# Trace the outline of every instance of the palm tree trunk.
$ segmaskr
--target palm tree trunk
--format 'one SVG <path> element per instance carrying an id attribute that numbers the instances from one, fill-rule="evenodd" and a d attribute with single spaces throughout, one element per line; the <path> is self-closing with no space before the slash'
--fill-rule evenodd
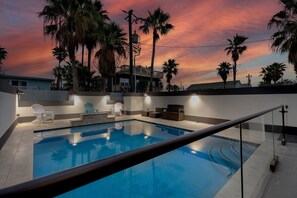
<path id="1" fill-rule="evenodd" d="M 75 56 L 71 58 L 72 69 L 73 85 L 73 90 L 74 92 L 78 91 L 78 84 L 77 73 L 77 69 L 76 65 Z"/>
<path id="2" fill-rule="evenodd" d="M 102 92 L 106 92 L 106 78 L 102 76 L 101 80 L 101 84 L 100 91 Z"/>
<path id="3" fill-rule="evenodd" d="M 84 63 L 84 43 L 82 43 L 82 58 L 81 56 L 82 60 L 81 63 L 83 67 Z"/>
<path id="4" fill-rule="evenodd" d="M 236 61 L 234 61 L 233 72 L 233 79 L 234 87 L 235 89 L 236 81 L 236 68 L 237 64 L 236 66 Z"/>
<path id="5" fill-rule="evenodd" d="M 156 33 L 156 30 L 154 30 L 153 35 L 153 44 L 152 55 L 151 64 L 150 79 L 150 84 L 149 91 L 153 91 L 153 81 L 154 65 L 155 52 L 156 42 L 156 35 L 155 37 Z"/>
<path id="6" fill-rule="evenodd" d="M 88 50 L 88 64 L 87 62 L 88 69 L 89 73 L 90 71 L 91 57 L 91 55 L 92 52 L 89 48 Z M 90 89 L 91 80 L 89 77 L 87 80 L 88 81 L 87 84 L 88 82 L 88 86 Z"/>
<path id="7" fill-rule="evenodd" d="M 61 72 L 60 74 L 61 70 L 61 66 L 60 68 L 61 61 L 59 61 L 58 66 L 58 70 L 57 83 L 57 90 L 60 90 L 60 86 L 61 76 Z"/>
<path id="8" fill-rule="evenodd" d="M 90 70 L 91 58 L 92 50 L 90 49 L 88 49 L 88 63 L 87 64 L 89 72 Z"/>

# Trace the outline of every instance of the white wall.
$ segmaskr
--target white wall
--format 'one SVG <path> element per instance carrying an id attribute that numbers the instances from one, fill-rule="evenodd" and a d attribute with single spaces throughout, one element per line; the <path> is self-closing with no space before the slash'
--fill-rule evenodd
<path id="1" fill-rule="evenodd" d="M 123 110 L 130 111 L 142 111 L 143 109 L 143 96 L 126 96 L 125 95 L 124 100 Z"/>
<path id="2" fill-rule="evenodd" d="M 16 119 L 16 103 L 18 95 L 8 93 L 0 92 L 0 137 L 2 137 L 2 136 L 12 124 Z"/>
<path id="3" fill-rule="evenodd" d="M 73 114 L 82 113 L 85 111 L 84 106 L 84 104 L 89 102 L 93 104 L 94 105 L 94 109 L 98 109 L 100 111 L 109 111 L 115 106 L 111 104 L 107 104 L 107 102 L 110 96 L 80 96 L 75 95 L 69 97 L 74 97 L 74 105 L 56 106 L 44 106 L 45 110 L 49 110 L 54 111 L 54 114 Z M 31 107 L 19 107 L 17 111 L 21 118 L 22 117 L 34 116 L 33 111 L 32 113 Z"/>
<path id="4" fill-rule="evenodd" d="M 150 96 L 144 97 L 143 102 L 143 109 L 148 109 L 153 110 L 157 107 L 165 107 L 169 104 L 178 104 L 185 105 L 185 115 L 196 116 L 225 119 L 234 119 L 245 116 L 271 108 L 281 105 L 288 105 L 288 113 L 286 116 L 286 125 L 293 126 L 297 126 L 297 94 L 264 94 L 262 95 L 207 95 L 185 96 Z M 281 119 L 281 114 L 277 110 L 274 114 L 274 119 L 280 121 Z"/>

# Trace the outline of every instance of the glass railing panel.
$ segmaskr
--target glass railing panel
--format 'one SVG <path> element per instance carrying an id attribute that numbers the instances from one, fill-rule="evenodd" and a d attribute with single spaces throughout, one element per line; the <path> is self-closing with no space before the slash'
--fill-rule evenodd
<path id="1" fill-rule="evenodd" d="M 240 155 L 239 151 L 240 145 L 238 129 L 237 127 L 232 127 L 216 134 L 210 137 L 206 137 L 205 139 L 209 138 L 210 139 L 215 137 L 216 144 L 213 144 L 213 147 L 210 153 L 215 156 L 212 158 L 217 165 L 217 167 L 221 167 L 222 171 L 224 170 L 226 174 L 225 176 L 226 182 L 219 191 L 216 195 L 216 197 L 241 197 L 241 189 L 240 184 L 241 176 L 239 171 L 240 169 Z"/>
<path id="2" fill-rule="evenodd" d="M 269 174 L 269 168 L 271 161 L 273 158 L 273 147 L 275 135 L 274 133 L 277 126 L 275 127 L 276 119 L 278 119 L 279 109 L 272 112 L 270 112 L 241 124 L 241 131 L 239 127 L 239 135 L 242 131 L 242 146 L 243 178 L 243 197 L 254 197 L 261 191 L 264 186 L 266 178 Z M 246 153 L 246 148 L 251 146 L 249 145 L 253 145 L 257 147 L 252 153 Z M 250 157 L 246 159 L 246 155 L 250 155 Z"/>
<path id="3" fill-rule="evenodd" d="M 156 198 L 173 197 L 178 197 L 189 198 L 196 197 L 211 198 L 216 196 L 233 197 L 238 197 L 240 194 L 240 180 L 237 175 L 239 167 L 239 160 L 237 151 L 239 146 L 239 141 L 237 140 L 221 136 L 210 136 L 165 154 L 124 170 L 102 179 L 81 187 L 57 197 L 83 197 L 89 195 L 93 195 L 97 197 L 152 197 Z"/>

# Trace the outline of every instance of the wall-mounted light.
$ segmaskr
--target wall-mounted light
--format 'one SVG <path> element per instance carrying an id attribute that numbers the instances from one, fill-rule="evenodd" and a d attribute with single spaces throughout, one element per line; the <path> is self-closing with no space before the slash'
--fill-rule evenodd
<path id="1" fill-rule="evenodd" d="M 24 92 L 18 89 L 17 89 L 16 93 L 19 95 L 21 95 L 26 94 Z"/>
<path id="2" fill-rule="evenodd" d="M 193 93 L 190 97 L 190 105 L 193 107 L 198 106 L 200 101 L 200 99 L 198 95 L 194 94 Z"/>

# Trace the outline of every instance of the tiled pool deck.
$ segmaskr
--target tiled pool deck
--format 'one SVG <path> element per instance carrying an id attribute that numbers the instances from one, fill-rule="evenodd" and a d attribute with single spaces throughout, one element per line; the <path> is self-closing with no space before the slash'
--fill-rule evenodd
<path id="1" fill-rule="evenodd" d="M 295 168 L 297 160 L 297 144 L 289 143 L 285 146 L 280 145 L 280 142 L 277 142 L 276 147 L 277 155 L 279 155 L 280 162 L 275 173 L 270 174 L 268 168 L 269 168 L 267 163 L 271 160 L 271 156 L 267 155 L 264 150 L 270 150 L 272 145 L 268 134 L 266 138 L 268 141 L 261 145 L 257 150 L 244 165 L 245 187 L 245 195 L 256 197 L 261 197 L 261 194 L 255 192 L 263 191 L 263 197 L 294 197 L 297 193 L 296 183 L 297 179 L 297 171 Z M 6 143 L 0 151 L 0 188 L 7 187 L 16 184 L 31 180 L 33 173 L 33 131 L 38 130 L 71 126 L 69 120 L 56 120 L 54 123 L 44 124 L 24 123 L 18 124 Z M 137 115 L 135 116 L 125 116 L 117 117 L 116 120 L 136 119 L 154 122 L 171 126 L 183 128 L 191 130 L 197 130 L 211 126 L 209 124 L 186 121 L 181 121 L 177 122 L 168 120 L 149 118 Z M 240 171 L 238 171 L 229 181 L 222 190 L 218 193 L 217 197 L 240 197 Z M 232 128 L 218 134 L 219 135 L 227 137 L 238 138 L 238 129 Z M 247 138 L 257 143 L 260 138 L 250 134 Z M 268 185 L 264 188 L 256 183 L 265 180 Z"/>

